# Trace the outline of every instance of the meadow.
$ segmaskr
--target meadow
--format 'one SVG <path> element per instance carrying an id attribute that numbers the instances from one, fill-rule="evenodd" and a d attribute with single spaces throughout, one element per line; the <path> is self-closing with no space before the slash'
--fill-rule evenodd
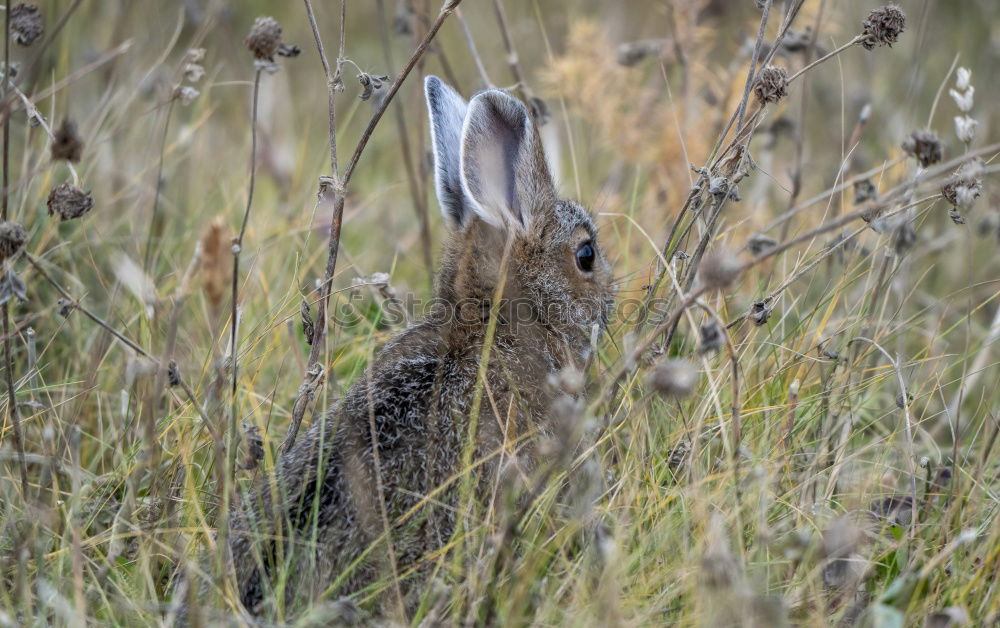
<path id="1" fill-rule="evenodd" d="M 184 603 L 193 605 L 192 624 L 493 626 L 951 626 L 1000 624 L 1000 193 L 996 186 L 1000 145 L 1000 5 L 995 0 L 866 2 L 859 0 L 369 0 L 365 2 L 232 0 L 42 0 L 6 5 L 0 246 L 3 343 L 0 439 L 0 625 L 172 625 Z M 302 609 L 274 601 L 256 620 L 241 609 L 218 536 L 227 534 L 229 506 L 279 463 L 281 451 L 343 395 L 389 339 L 426 311 L 446 229 L 435 196 L 423 79 L 437 74 L 468 98 L 486 86 L 507 89 L 529 105 L 561 192 L 592 211 L 614 266 L 617 306 L 584 371 L 558 374 L 578 389 L 563 432 L 542 444 L 548 462 L 534 477 L 505 481 L 500 501 L 468 505 L 459 535 L 429 561 L 433 574 L 414 615 L 379 606 L 393 579 L 345 598 L 334 591 Z"/>

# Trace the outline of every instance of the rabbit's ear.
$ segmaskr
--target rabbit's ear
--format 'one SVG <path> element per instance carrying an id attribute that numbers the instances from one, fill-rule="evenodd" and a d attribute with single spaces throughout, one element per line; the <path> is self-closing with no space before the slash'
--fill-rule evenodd
<path id="1" fill-rule="evenodd" d="M 470 202 L 466 197 L 461 184 L 460 163 L 461 134 L 467 110 L 467 104 L 458 93 L 435 76 L 427 76 L 425 80 L 425 95 L 429 113 L 431 140 L 434 159 L 436 192 L 441 210 L 446 222 L 454 229 L 459 228 L 468 214 Z"/>
<path id="2" fill-rule="evenodd" d="M 521 229 L 526 228 L 539 204 L 554 193 L 554 188 L 537 132 L 524 105 L 505 92 L 492 88 L 475 96 L 470 103 L 463 130 L 461 152 L 461 174 L 463 187 L 467 196 L 471 201 L 471 209 L 487 222 L 497 227 Z"/>

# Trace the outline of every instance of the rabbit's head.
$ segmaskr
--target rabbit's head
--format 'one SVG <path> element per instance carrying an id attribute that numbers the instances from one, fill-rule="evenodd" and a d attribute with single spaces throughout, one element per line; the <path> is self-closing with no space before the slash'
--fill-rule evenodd
<path id="1" fill-rule="evenodd" d="M 605 328 L 613 302 L 613 278 L 591 215 L 577 203 L 559 198 L 546 161 L 539 135 L 524 104 L 504 91 L 492 89 L 479 93 L 466 103 L 457 92 L 432 75 L 425 82 L 435 166 L 436 191 L 444 218 L 452 233 L 445 248 L 443 267 L 438 279 L 438 296 L 454 304 L 460 320 L 475 322 L 477 312 L 486 312 L 502 280 L 504 308 L 500 319 L 503 325 L 521 324 L 568 350 L 575 360 L 585 358 L 592 336 Z"/>

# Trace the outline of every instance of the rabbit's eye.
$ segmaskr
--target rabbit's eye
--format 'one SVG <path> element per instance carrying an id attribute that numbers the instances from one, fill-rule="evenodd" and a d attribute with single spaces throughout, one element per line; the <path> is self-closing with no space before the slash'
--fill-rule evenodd
<path id="1" fill-rule="evenodd" d="M 590 241 L 585 241 L 576 249 L 576 262 L 579 269 L 584 272 L 592 272 L 595 260 L 595 251 Z"/>

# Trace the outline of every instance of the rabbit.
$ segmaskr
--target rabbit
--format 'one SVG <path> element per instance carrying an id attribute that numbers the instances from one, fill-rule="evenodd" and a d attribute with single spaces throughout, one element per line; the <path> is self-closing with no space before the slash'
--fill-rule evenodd
<path id="1" fill-rule="evenodd" d="M 233 510 L 229 550 L 242 604 L 252 613 L 263 613 L 284 588 L 286 603 L 355 594 L 396 571 L 404 591 L 418 590 L 426 565 L 433 564 L 454 531 L 464 450 L 471 441 L 478 477 L 474 486 L 484 500 L 505 459 L 516 460 L 529 472 L 536 464 L 538 436 L 552 433 L 550 407 L 556 394 L 546 382 L 564 367 L 582 368 L 589 358 L 595 330 L 604 330 L 615 298 L 611 270 L 591 215 L 577 203 L 559 198 L 536 129 L 525 105 L 505 91 L 490 88 L 467 101 L 437 77 L 427 76 L 424 87 L 430 122 L 436 193 L 449 232 L 429 314 L 390 340 L 346 393 L 280 460 L 274 478 L 261 480 Z M 496 322 L 485 375 L 479 371 L 492 311 Z M 284 566 L 289 578 L 278 587 L 271 576 Z M 478 417 L 471 417 L 478 381 L 481 389 Z"/>

